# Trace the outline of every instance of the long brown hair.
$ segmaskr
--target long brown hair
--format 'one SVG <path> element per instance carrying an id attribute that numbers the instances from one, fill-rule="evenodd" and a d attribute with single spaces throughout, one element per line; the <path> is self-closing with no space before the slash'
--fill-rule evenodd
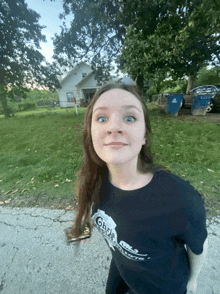
<path id="1" fill-rule="evenodd" d="M 137 97 L 141 104 L 144 112 L 146 131 L 145 136 L 147 144 L 143 145 L 138 157 L 138 170 L 142 173 L 154 172 L 160 170 L 170 171 L 162 165 L 156 164 L 153 161 L 153 156 L 151 152 L 152 141 L 150 136 L 151 130 L 149 115 L 144 99 L 137 87 L 131 87 L 125 84 L 107 84 L 100 88 L 95 94 L 87 108 L 85 113 L 83 137 L 83 161 L 81 169 L 75 174 L 76 178 L 74 184 L 75 196 L 78 202 L 74 223 L 70 231 L 73 236 L 78 237 L 81 233 L 86 222 L 89 222 L 92 230 L 94 226 L 91 217 L 91 208 L 92 204 L 99 205 L 99 193 L 102 185 L 103 179 L 108 173 L 108 168 L 105 162 L 99 158 L 94 149 L 92 141 L 91 128 L 92 116 L 94 105 L 102 94 L 112 89 L 120 89 L 128 91 Z"/>

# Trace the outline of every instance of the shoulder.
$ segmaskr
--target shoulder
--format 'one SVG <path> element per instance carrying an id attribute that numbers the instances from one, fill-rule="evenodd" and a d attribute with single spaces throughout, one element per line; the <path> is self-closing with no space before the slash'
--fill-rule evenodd
<path id="1" fill-rule="evenodd" d="M 165 171 L 158 171 L 156 176 L 161 186 L 164 191 L 168 191 L 169 194 L 174 194 L 176 199 L 178 198 L 184 205 L 185 206 L 189 206 L 194 207 L 200 203 L 202 205 L 204 204 L 201 195 L 193 186 L 190 182 L 181 178 L 181 177 L 169 172 Z"/>
<path id="2" fill-rule="evenodd" d="M 190 181 L 187 181 L 178 176 L 168 172 L 161 171 L 159 177 L 160 185 L 164 185 L 165 192 L 170 201 L 171 205 L 176 206 L 176 211 L 180 215 L 185 228 L 186 227 L 190 232 L 189 228 L 196 234 L 197 230 L 203 232 L 206 236 L 206 213 L 205 204 L 200 193 L 191 185 Z"/>
<path id="3" fill-rule="evenodd" d="M 159 181 L 162 186 L 163 184 L 163 188 L 173 189 L 173 190 L 177 189 L 180 191 L 185 191 L 183 190 L 192 188 L 190 182 L 183 179 L 181 177 L 174 174 L 166 171 L 161 170 L 154 173 L 157 180 L 158 181 Z"/>
<path id="4" fill-rule="evenodd" d="M 158 180 L 166 186 L 172 186 L 172 188 L 176 188 L 181 189 L 179 190 L 185 192 L 188 190 L 195 191 L 193 186 L 191 185 L 190 181 L 187 181 L 179 176 L 172 173 L 170 173 L 166 171 L 160 170 L 161 171 L 157 171 L 155 174 Z"/>

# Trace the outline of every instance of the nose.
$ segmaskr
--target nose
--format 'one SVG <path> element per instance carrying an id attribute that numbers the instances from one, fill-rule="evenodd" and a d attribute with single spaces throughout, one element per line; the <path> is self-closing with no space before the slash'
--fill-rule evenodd
<path id="1" fill-rule="evenodd" d="M 122 119 L 120 114 L 115 113 L 113 114 L 112 114 L 108 121 L 107 125 L 109 126 L 107 127 L 121 127 L 123 124 L 123 119 Z"/>
<path id="2" fill-rule="evenodd" d="M 122 130 L 122 125 L 123 123 L 118 116 L 115 116 L 113 119 L 113 116 L 107 125 L 108 133 L 122 133 L 123 129 Z"/>
<path id="3" fill-rule="evenodd" d="M 108 127 L 121 127 L 123 123 L 123 122 L 119 114 L 115 113 L 116 114 L 112 114 L 108 121 Z"/>

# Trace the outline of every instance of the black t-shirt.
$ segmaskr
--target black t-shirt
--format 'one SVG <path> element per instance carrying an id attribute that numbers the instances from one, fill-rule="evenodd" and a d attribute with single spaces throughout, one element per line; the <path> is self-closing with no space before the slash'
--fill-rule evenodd
<path id="1" fill-rule="evenodd" d="M 201 254 L 203 251 L 203 243 L 207 237 L 206 220 L 206 214 L 204 204 L 200 194 L 188 182 L 173 174 L 165 171 L 155 171 L 151 182 L 144 187 L 131 191 L 122 190 L 114 186 L 109 182 L 108 177 L 104 180 L 100 192 L 100 203 L 99 207 L 92 206 L 92 219 L 95 225 L 102 234 L 112 253 L 112 257 L 123 279 L 134 293 L 141 294 L 151 293 L 152 294 L 176 294 L 183 293 L 186 288 L 190 272 L 188 257 L 184 244 L 188 245 L 195 254 Z"/>

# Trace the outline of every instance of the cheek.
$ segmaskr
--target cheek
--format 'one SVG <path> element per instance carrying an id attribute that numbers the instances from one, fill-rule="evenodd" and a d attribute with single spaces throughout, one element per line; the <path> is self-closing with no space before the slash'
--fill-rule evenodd
<path id="1" fill-rule="evenodd" d="M 94 141 L 98 139 L 97 138 L 99 137 L 100 132 L 95 128 L 91 128 L 91 132 L 92 138 Z"/>
<path id="2" fill-rule="evenodd" d="M 96 129 L 95 131 L 94 125 L 92 122 L 91 127 L 91 135 L 93 140 L 93 137 L 95 137 Z"/>
<path id="3" fill-rule="evenodd" d="M 100 132 L 97 131 L 99 130 L 92 128 L 91 129 L 91 134 L 93 146 L 96 152 L 97 152 L 97 151 L 100 147 Z"/>

